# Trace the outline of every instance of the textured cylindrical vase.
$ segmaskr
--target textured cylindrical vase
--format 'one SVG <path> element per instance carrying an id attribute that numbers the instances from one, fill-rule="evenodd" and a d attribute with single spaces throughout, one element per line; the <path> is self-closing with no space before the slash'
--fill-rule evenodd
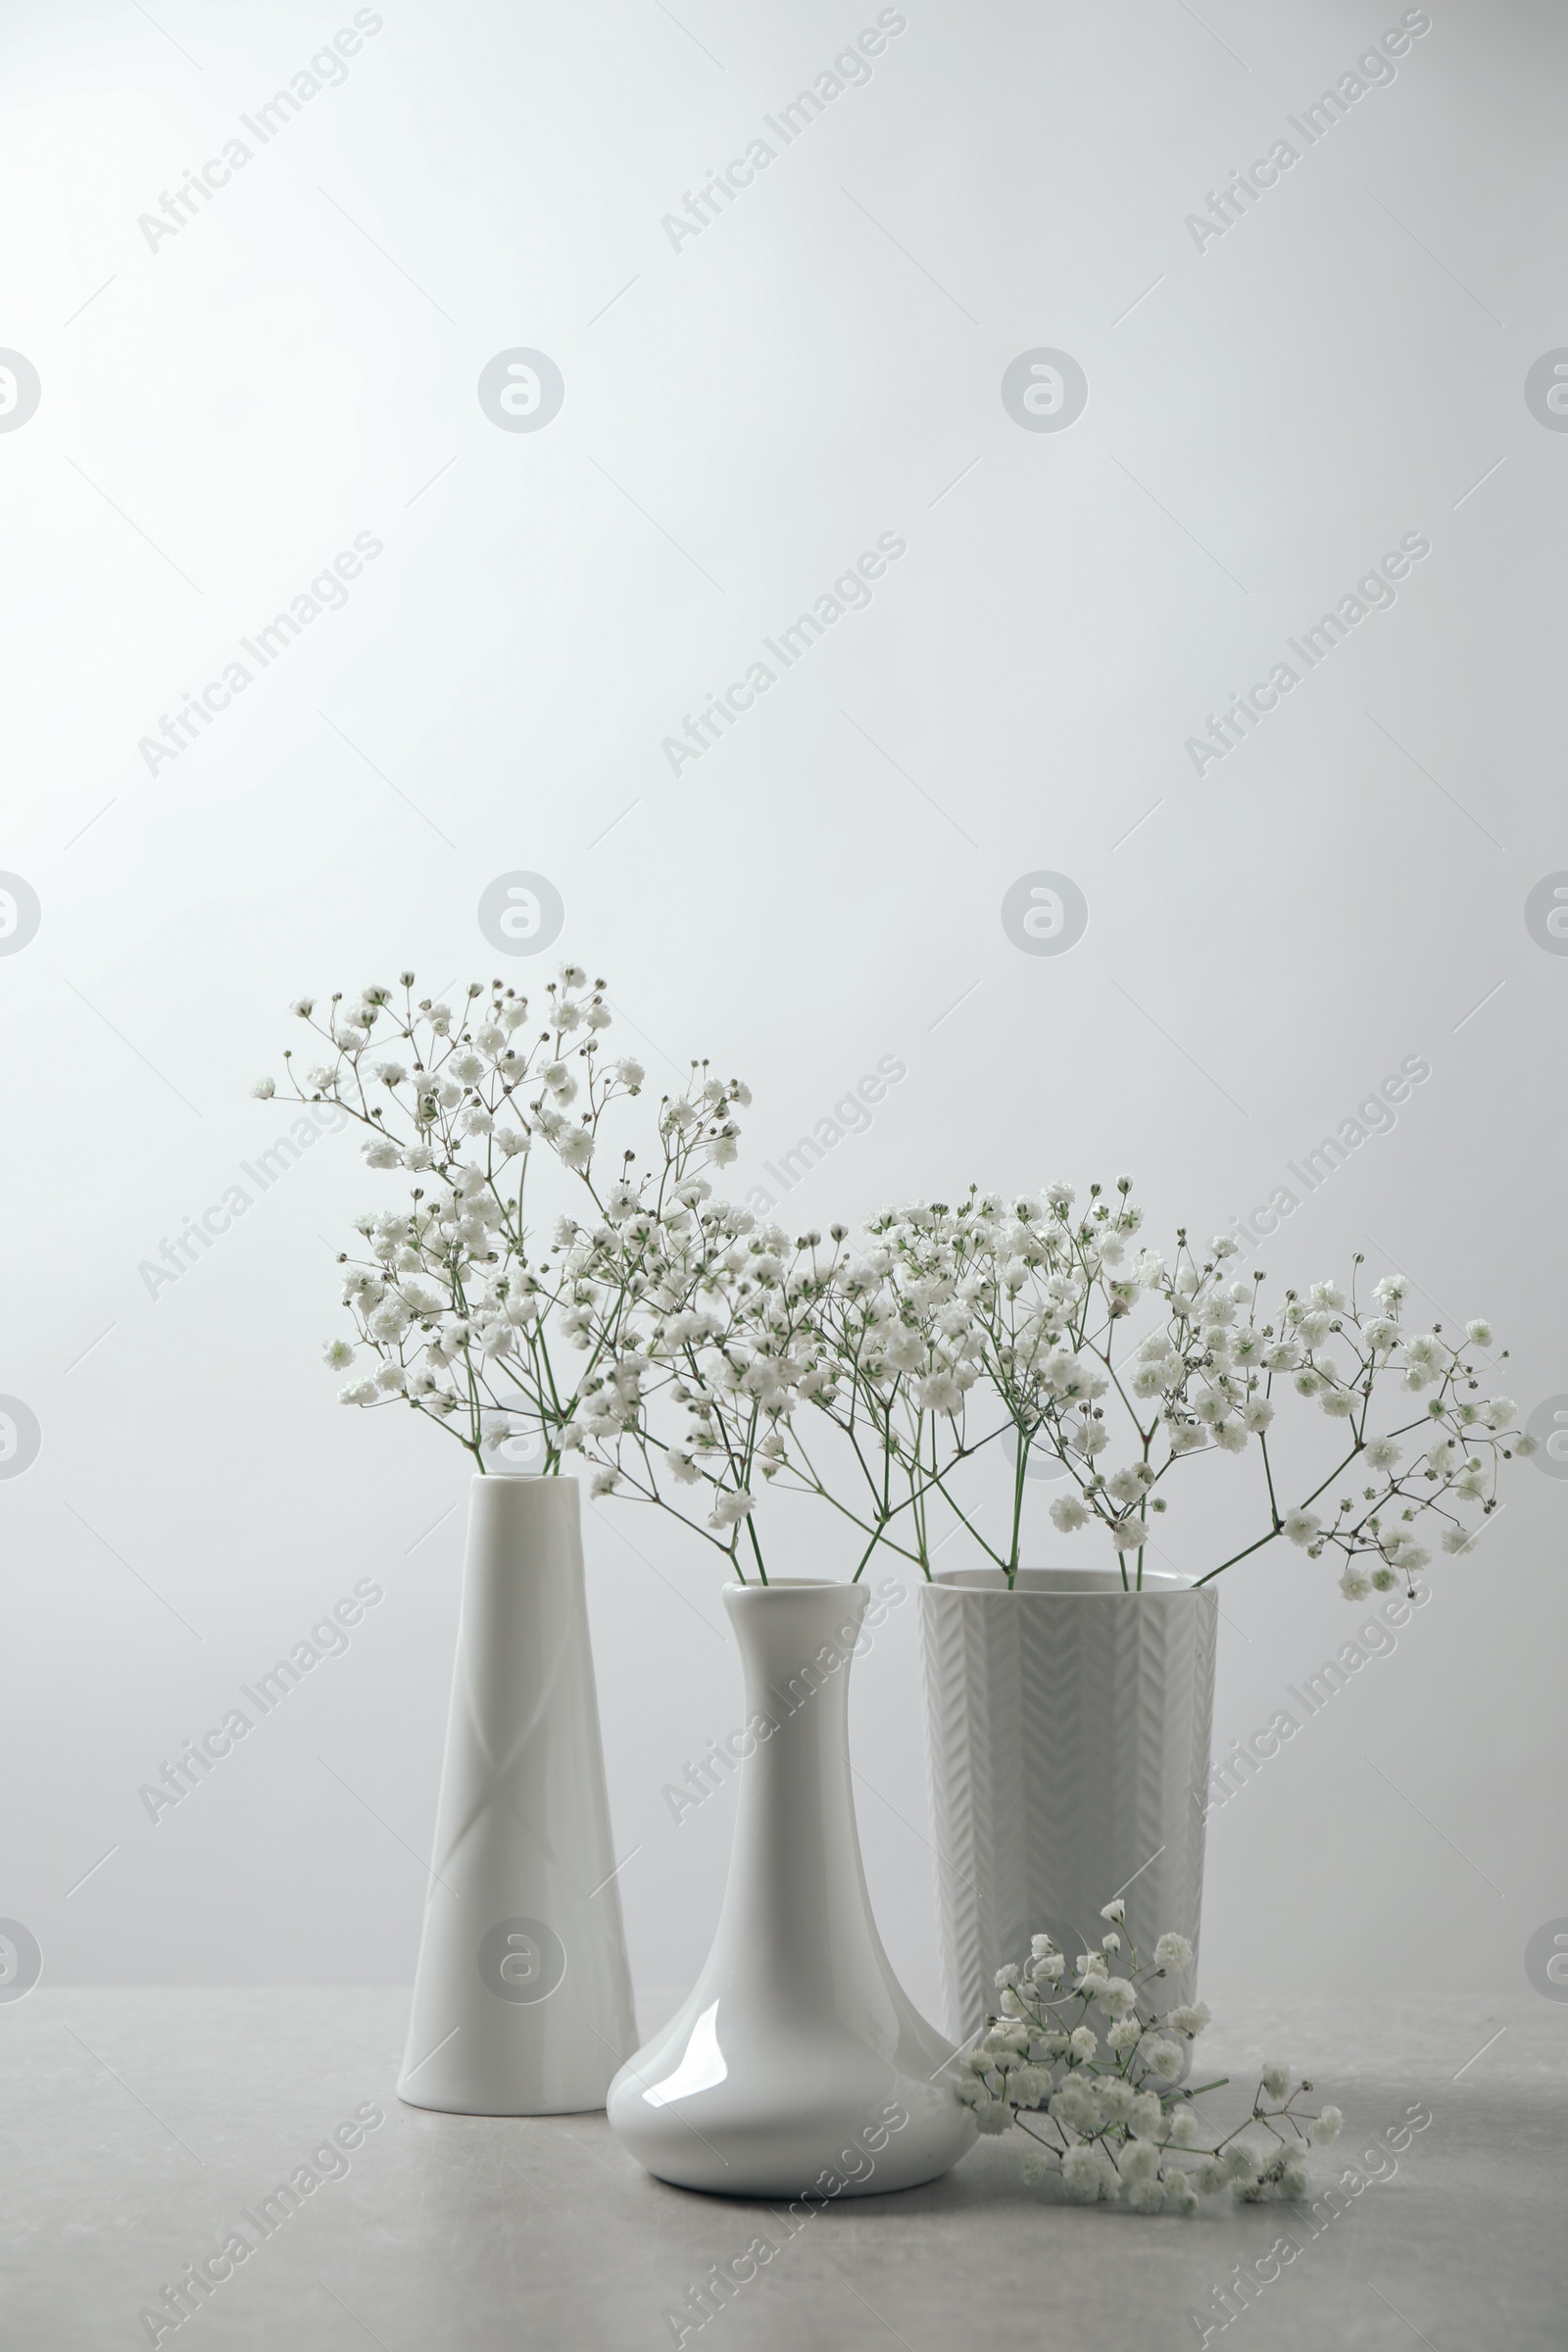
<path id="1" fill-rule="evenodd" d="M 995 1970 L 1027 1957 L 1031 1934 L 1047 1931 L 1072 1959 L 1098 1944 L 1106 1928 L 1100 1911 L 1118 1892 L 1124 1901 L 1123 1961 L 1134 1943 L 1147 1962 L 1160 1934 L 1173 1929 L 1194 1943 L 1195 1968 L 1159 1984 L 1159 2007 L 1192 1997 L 1200 1912 L 1218 1596 L 1177 1575 L 1146 1573 L 1142 1590 L 1125 1591 L 1118 1570 L 1020 1570 L 1011 1591 L 999 1570 L 955 1571 L 920 1589 L 926 1722 L 938 1866 L 943 1975 L 948 2030 L 957 2038 L 972 2033 L 996 2004 Z"/>
<path id="2" fill-rule="evenodd" d="M 607 2102 L 611 2127 L 646 2170 L 675 2184 L 718 2193 L 784 2198 L 886 2193 L 944 2174 L 972 2143 L 975 2125 L 944 2075 L 951 2047 L 914 2009 L 897 1981 L 874 1926 L 858 1839 L 848 1743 L 848 1677 L 868 1596 L 862 1586 L 793 1580 L 725 1588 L 724 1599 L 744 1666 L 747 1726 L 730 1869 L 714 1944 L 693 1991 L 674 2017 L 618 2073 Z"/>
<path id="3" fill-rule="evenodd" d="M 584 1586 L 578 1486 L 572 1478 L 475 1475 L 471 1482 L 458 1643 L 429 1886 L 399 2096 L 411 2105 L 456 2113 L 526 2116 L 603 2108 L 611 2080 L 635 2041 L 635 2021 L 616 1886 Z"/>

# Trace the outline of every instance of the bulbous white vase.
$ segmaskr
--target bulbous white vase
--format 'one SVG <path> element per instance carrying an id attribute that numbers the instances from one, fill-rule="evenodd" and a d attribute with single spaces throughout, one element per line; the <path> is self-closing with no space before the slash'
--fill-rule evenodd
<path id="1" fill-rule="evenodd" d="M 920 1588 L 926 1715 L 938 1869 L 947 2025 L 956 2036 L 971 2034 L 998 2003 L 993 1975 L 1002 1964 L 1027 1959 L 1030 1934 L 1049 1931 L 1072 1959 L 1103 1936 L 1102 1905 L 1124 1893 L 1123 1959 L 1134 1942 L 1147 1963 L 1158 1935 L 1172 1929 L 1194 1943 L 1195 1968 L 1159 1984 L 1159 2007 L 1193 1997 L 1200 1912 L 1218 1595 L 1181 1576 L 1146 1572 L 1142 1591 L 1124 1591 L 1119 1570 L 1021 1569 L 1010 1592 L 1000 1570 L 956 1571 Z"/>
<path id="2" fill-rule="evenodd" d="M 609 2091 L 610 2127 L 648 2171 L 677 2185 L 734 2195 L 785 2198 L 879 2193 L 910 2186 L 944 2174 L 971 2144 L 975 2126 L 944 2076 L 951 2047 L 917 2013 L 893 1975 L 872 1918 L 856 1829 L 848 1744 L 846 1685 L 868 1596 L 863 1587 L 795 1579 L 723 1591 L 743 1661 L 750 1748 L 743 1764 L 730 1870 L 715 1940 L 695 1988 L 672 2020 L 622 2068 Z"/>
<path id="3" fill-rule="evenodd" d="M 399 2097 L 415 2106 L 466 2114 L 533 2115 L 600 2109 L 612 2076 L 635 2040 L 635 2022 L 616 1886 L 584 1588 L 578 1486 L 573 1478 L 475 1475 L 471 1482 L 459 1634 L 432 1866 Z"/>

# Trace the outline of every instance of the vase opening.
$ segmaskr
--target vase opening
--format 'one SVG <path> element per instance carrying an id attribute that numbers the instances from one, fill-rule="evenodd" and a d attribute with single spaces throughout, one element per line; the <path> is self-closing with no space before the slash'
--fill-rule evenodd
<path id="1" fill-rule="evenodd" d="M 1194 1590 L 1194 1580 L 1177 1572 L 1145 1570 L 1141 1586 L 1136 1585 L 1136 1571 L 1129 1570 L 1129 1586 L 1124 1586 L 1119 1568 L 1019 1568 L 1012 1592 L 1048 1592 L 1056 1594 L 1121 1592 L 1128 1590 L 1164 1593 Z M 1005 1575 L 999 1567 L 939 1572 L 932 1582 L 944 1587 L 992 1592 L 1008 1591 Z"/>

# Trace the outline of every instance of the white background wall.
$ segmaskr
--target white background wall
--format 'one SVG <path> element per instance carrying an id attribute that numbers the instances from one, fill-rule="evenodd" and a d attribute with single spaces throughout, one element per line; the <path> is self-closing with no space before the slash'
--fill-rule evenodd
<path id="1" fill-rule="evenodd" d="M 567 907 L 559 947 L 601 970 L 655 1076 L 700 1052 L 753 1079 L 745 1184 L 885 1054 L 908 1074 L 790 1199 L 792 1222 L 861 1212 L 898 1194 L 1136 1172 L 1155 1229 L 1223 1230 L 1408 1055 L 1432 1074 L 1266 1246 L 1275 1280 L 1403 1267 L 1423 1317 L 1494 1316 L 1523 1413 L 1564 1392 L 1560 1038 L 1568 963 L 1526 929 L 1526 895 L 1567 862 L 1558 719 L 1567 441 L 1526 406 L 1526 370 L 1568 339 L 1560 256 L 1566 23 L 1519 0 L 1440 0 L 1396 69 L 1310 149 L 1286 124 L 1401 18 L 1397 5 L 938 6 L 915 0 L 873 67 L 700 235 L 673 244 L 661 221 L 877 17 L 871 5 L 386 6 L 347 72 L 264 146 L 239 127 L 353 17 L 324 6 L 74 5 L 10 12 L 0 162 L 10 250 L 0 338 L 39 370 L 37 413 L 0 438 L 9 653 L 0 862 L 38 894 L 37 936 L 0 961 L 6 1225 L 0 1388 L 38 1416 L 39 1458 L 0 1484 L 0 1731 L 10 1801 L 0 1911 L 31 1926 L 54 1980 L 405 1980 L 416 1944 L 454 1628 L 466 1459 L 422 1423 L 342 1413 L 318 1349 L 339 1319 L 329 1253 L 374 1188 L 347 1138 L 324 1141 L 156 1298 L 137 1269 L 286 1124 L 247 1091 L 290 1040 L 285 1001 L 415 967 L 432 986 L 496 968 L 474 909 L 497 873 L 543 871 Z M 1435 1570 L 1431 1606 L 1213 1823 L 1205 1950 L 1210 1983 L 1520 1988 L 1527 1935 L 1568 1905 L 1562 1875 L 1563 1484 L 1524 1465 L 1480 1557 Z M 591 1527 L 592 1607 L 634 1969 L 651 2000 L 691 1979 L 712 1930 L 732 1800 L 672 1822 L 660 1790 L 737 1712 L 711 1564 L 678 1531 L 605 1505 Z M 856 1672 L 855 1738 L 868 1868 L 891 1953 L 920 1999 L 937 2000 L 912 1598 Z M 1225 1583 L 1220 1732 L 1249 1733 L 1362 1618 L 1294 1550 L 1239 1568 Z M 354 1639 L 176 1810 L 150 1824 L 136 1789 L 366 1574 L 386 1591 Z M 874 592 L 677 780 L 661 744 L 883 532 L 907 543 Z M 1246 742 L 1198 776 L 1186 741 L 1408 532 L 1432 552 Z M 362 532 L 384 552 L 197 741 L 151 772 L 137 745 Z M 565 405 L 542 431 L 498 431 L 475 397 L 481 368 L 521 345 L 560 364 Z M 1091 912 L 1070 954 L 1020 954 L 999 914 L 1008 886 L 1040 868 L 1072 876 Z M 1003 369 L 1039 346 L 1079 361 L 1089 405 L 1065 431 L 1021 430 L 1000 397 Z M 1282 135 L 1304 152 L 1250 214 L 1199 248 L 1186 216 Z M 179 231 L 151 245 L 137 219 L 239 132 L 253 157 Z M 1179 1565 L 1206 1565 L 1237 1519 L 1217 1494 L 1165 1521 Z M 830 1533 L 793 1522 L 792 1564 L 836 1566 Z"/>

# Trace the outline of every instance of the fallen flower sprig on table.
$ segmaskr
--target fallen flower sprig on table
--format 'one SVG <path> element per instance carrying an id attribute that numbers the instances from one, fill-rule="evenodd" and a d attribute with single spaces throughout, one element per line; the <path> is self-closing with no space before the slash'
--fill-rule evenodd
<path id="1" fill-rule="evenodd" d="M 1049 1935 L 1036 1935 L 1027 1966 L 1008 1965 L 996 1973 L 1001 2005 L 976 2047 L 960 2056 L 956 2095 L 972 2109 L 980 2132 L 999 2134 L 1016 2126 L 1035 2143 L 1023 2162 L 1026 2180 L 1059 2180 L 1068 2196 L 1082 2202 L 1125 2200 L 1135 2212 L 1192 2214 L 1202 2197 L 1230 2188 L 1242 2201 L 1296 2200 L 1308 2194 L 1307 2151 L 1336 2137 L 1343 2119 L 1333 2104 L 1310 2114 L 1298 2103 L 1313 2086 L 1277 2062 L 1263 2065 L 1249 2116 L 1224 2136 L 1208 2137 L 1193 2103 L 1228 2077 L 1189 2088 L 1179 2083 L 1191 2043 L 1210 2021 L 1206 2004 L 1192 2001 L 1160 2012 L 1152 1994 L 1167 1971 L 1191 1967 L 1192 1945 L 1178 1934 L 1161 1935 L 1148 1965 L 1131 1946 L 1123 1964 L 1119 1932 L 1126 1906 L 1114 1900 L 1101 1913 L 1108 1927 L 1099 1949 L 1077 1956 L 1070 1984 L 1066 1958 Z"/>

